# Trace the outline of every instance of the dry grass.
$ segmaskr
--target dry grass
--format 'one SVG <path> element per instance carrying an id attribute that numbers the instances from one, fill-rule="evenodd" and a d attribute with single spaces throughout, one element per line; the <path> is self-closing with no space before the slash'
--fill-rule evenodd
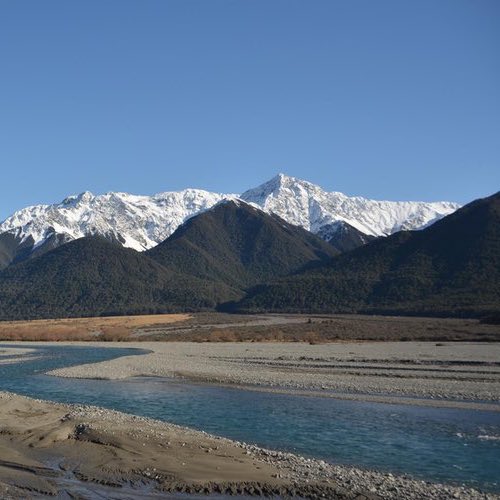
<path id="1" fill-rule="evenodd" d="M 0 322 L 0 340 L 21 341 L 25 340 L 36 341 L 88 341 L 93 340 L 116 341 L 128 341 L 132 332 L 139 328 L 165 325 L 188 320 L 191 316 L 187 314 L 167 314 L 165 315 L 154 315 L 84 318 L 79 318 L 44 320 Z"/>

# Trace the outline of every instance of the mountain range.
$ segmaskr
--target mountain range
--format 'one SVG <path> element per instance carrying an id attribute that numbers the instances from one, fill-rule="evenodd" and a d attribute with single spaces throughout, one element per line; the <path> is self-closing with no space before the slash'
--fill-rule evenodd
<path id="1" fill-rule="evenodd" d="M 19 319 L 214 310 L 246 312 L 274 312 L 369 313 L 480 317 L 498 313 L 500 309 L 500 193 L 475 201 L 456 210 L 454 205 L 401 202 L 377 202 L 326 192 L 309 183 L 280 175 L 269 182 L 240 196 L 204 195 L 192 191 L 158 196 L 155 203 L 135 200 L 136 211 L 116 200 L 130 195 L 78 196 L 56 206 L 32 208 L 38 215 L 30 221 L 25 212 L 16 215 L 19 225 L 0 234 L 0 255 L 4 260 L 4 268 L 0 272 L 0 319 Z M 167 237 L 158 243 L 160 223 L 148 225 L 140 216 L 152 203 L 169 224 Z M 166 216 L 158 199 L 176 200 L 176 222 Z M 140 249 L 127 248 L 131 242 L 147 237 Z M 120 209 L 115 214 L 110 207 L 111 199 Z M 49 215 L 52 225 L 44 232 Z M 74 228 L 71 234 L 61 228 Z M 7 224 L 14 224 L 13 215 Z M 452 212 L 443 217 L 444 210 Z"/>
<path id="2" fill-rule="evenodd" d="M 318 186 L 302 180 L 280 174 L 267 182 L 240 195 L 215 193 L 197 189 L 188 189 L 176 192 L 165 192 L 151 196 L 141 196 L 124 193 L 111 193 L 95 196 L 88 192 L 75 196 L 70 196 L 56 204 L 31 206 L 15 212 L 0 224 L 0 269 L 10 264 L 40 255 L 70 241 L 90 235 L 99 235 L 138 251 L 146 251 L 156 246 L 167 238 L 186 220 L 212 207 L 223 200 L 239 199 L 319 236 L 341 251 L 350 250 L 376 237 L 389 235 L 400 230 L 422 229 L 459 208 L 459 204 L 448 202 L 404 202 L 376 201 L 358 197 L 350 197 L 338 192 L 327 192 Z"/>

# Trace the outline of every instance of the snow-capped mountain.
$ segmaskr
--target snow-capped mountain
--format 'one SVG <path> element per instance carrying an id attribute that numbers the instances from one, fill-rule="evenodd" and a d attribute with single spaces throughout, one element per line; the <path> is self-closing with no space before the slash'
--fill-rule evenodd
<path id="1" fill-rule="evenodd" d="M 119 242 L 125 246 L 141 251 L 149 249 L 165 239 L 181 224 L 191 216 L 209 208 L 223 199 L 231 198 L 232 195 L 220 194 L 194 189 L 188 189 L 178 192 L 166 192 L 150 196 L 140 196 L 123 193 L 112 193 L 96 196 L 88 192 L 68 197 L 59 203 L 51 205 L 39 205 L 28 207 L 16 212 L 0 225 L 0 268 L 13 261 L 25 258 L 27 253 L 38 254 L 74 239 L 93 234 L 99 234 Z"/>
<path id="2" fill-rule="evenodd" d="M 327 192 L 317 185 L 292 177 L 280 174 L 258 187 L 245 192 L 239 197 L 244 201 L 254 204 L 266 211 L 277 214 L 291 224 L 298 225 L 327 239 L 347 223 L 362 233 L 373 236 L 386 236 L 400 230 L 422 229 L 459 208 L 459 204 L 448 202 L 408 202 L 378 201 L 357 197 L 351 197 L 339 192 Z"/>
<path id="3" fill-rule="evenodd" d="M 236 199 L 237 195 L 220 194 L 196 189 L 187 189 L 179 192 L 166 192 L 151 196 L 141 196 L 124 193 L 111 193 L 95 196 L 88 192 L 69 197 L 57 204 L 31 206 L 15 212 L 0 225 L 0 268 L 14 261 L 38 254 L 72 240 L 91 234 L 101 234 L 126 246 L 141 251 L 152 248 L 172 234 L 184 221 L 226 199 Z M 319 235 L 327 241 L 333 241 L 336 237 L 345 239 L 346 232 L 352 227 L 356 232 L 356 240 L 361 244 L 374 236 L 387 235 L 402 229 L 419 229 L 426 226 L 459 208 L 458 204 L 446 202 L 435 203 L 374 201 L 358 197 L 349 197 L 341 193 L 325 191 L 320 187 L 305 181 L 280 174 L 264 184 L 240 195 L 240 199 L 263 210 L 278 215 L 291 224 L 298 225 Z"/>

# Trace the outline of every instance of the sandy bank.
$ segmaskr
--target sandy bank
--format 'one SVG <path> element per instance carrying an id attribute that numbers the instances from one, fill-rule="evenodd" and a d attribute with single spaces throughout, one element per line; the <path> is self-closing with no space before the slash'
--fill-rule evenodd
<path id="1" fill-rule="evenodd" d="M 173 492 L 267 495 L 301 495 L 307 498 L 432 499 L 462 498 L 467 499 L 493 499 L 499 497 L 469 489 L 443 486 L 391 475 L 330 465 L 325 462 L 298 457 L 291 454 L 266 450 L 161 422 L 94 407 L 56 404 L 40 401 L 0 392 L 0 493 L 3 498 L 32 498 L 57 495 L 83 498 L 101 495 L 107 498 L 139 498 L 147 493 L 149 498 L 163 497 Z"/>

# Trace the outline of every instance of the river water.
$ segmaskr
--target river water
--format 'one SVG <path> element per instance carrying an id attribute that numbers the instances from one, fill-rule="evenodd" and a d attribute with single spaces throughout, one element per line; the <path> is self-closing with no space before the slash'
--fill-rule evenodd
<path id="1" fill-rule="evenodd" d="M 35 356 L 27 356 L 24 361 L 0 365 L 0 389 L 37 398 L 69 403 L 90 404 L 167 421 L 273 449 L 284 450 L 337 463 L 410 475 L 420 479 L 467 485 L 493 491 L 500 491 L 500 413 L 473 410 L 436 408 L 340 400 L 326 398 L 245 390 L 159 378 L 134 378 L 121 381 L 64 379 L 45 375 L 47 371 L 60 367 L 105 360 L 145 352 L 135 349 L 115 348 L 36 346 Z"/>

